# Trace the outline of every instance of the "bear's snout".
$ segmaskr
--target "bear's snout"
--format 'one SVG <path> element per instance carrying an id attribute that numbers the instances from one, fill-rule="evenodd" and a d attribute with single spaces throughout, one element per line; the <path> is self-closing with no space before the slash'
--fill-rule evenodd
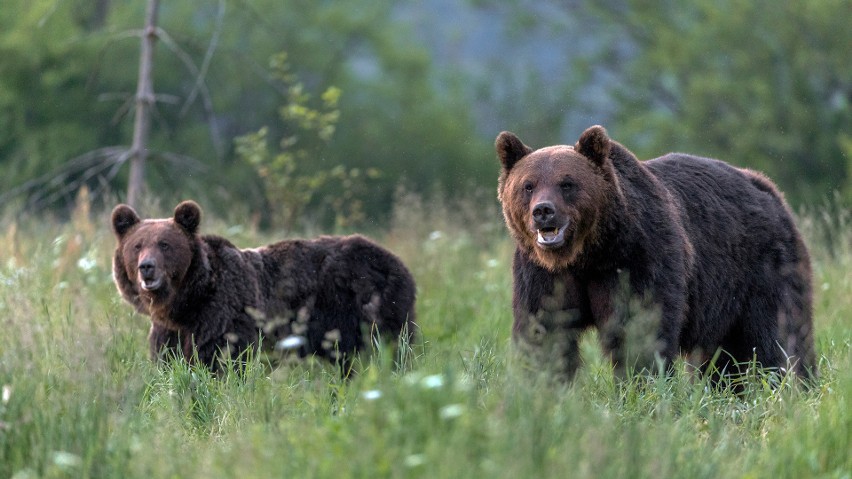
<path id="1" fill-rule="evenodd" d="M 147 258 L 139 263 L 138 268 L 143 278 L 149 279 L 153 277 L 156 267 L 154 260 L 150 258 Z"/>
<path id="2" fill-rule="evenodd" d="M 548 224 L 554 217 L 556 212 L 555 205 L 550 201 L 543 201 L 538 203 L 534 206 L 532 211 L 533 219 L 537 228 L 541 228 L 548 225 Z"/>
<path id="3" fill-rule="evenodd" d="M 559 211 L 553 201 L 546 199 L 537 202 L 531 207 L 532 224 L 532 228 L 536 234 L 536 242 L 539 247 L 546 249 L 558 248 L 564 245 L 566 240 L 565 235 L 569 222 Z"/>
<path id="4" fill-rule="evenodd" d="M 149 291 L 155 290 L 160 287 L 162 283 L 161 278 L 158 277 L 157 272 L 157 265 L 155 260 L 149 256 L 141 260 L 138 265 L 139 278 L 142 288 Z"/>

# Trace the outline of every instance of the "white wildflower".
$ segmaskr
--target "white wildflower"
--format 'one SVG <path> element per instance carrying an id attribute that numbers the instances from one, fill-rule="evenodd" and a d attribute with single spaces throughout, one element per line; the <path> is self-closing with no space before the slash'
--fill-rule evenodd
<path id="1" fill-rule="evenodd" d="M 382 397 L 382 392 L 379 390 L 370 390 L 366 391 L 363 391 L 361 394 L 362 398 L 369 401 L 373 401 L 378 399 Z"/>
<path id="2" fill-rule="evenodd" d="M 276 342 L 275 347 L 276 350 L 289 350 L 296 349 L 306 344 L 306 340 L 304 337 L 292 335 Z"/>
<path id="3" fill-rule="evenodd" d="M 97 265 L 96 260 L 88 256 L 84 256 L 79 259 L 77 263 L 78 268 L 87 273 L 93 270 Z"/>
<path id="4" fill-rule="evenodd" d="M 460 404 L 451 404 L 441 408 L 439 411 L 439 415 L 441 419 L 448 420 L 456 418 L 462 415 L 464 411 L 464 406 Z"/>
<path id="5" fill-rule="evenodd" d="M 442 387 L 444 384 L 444 377 L 438 373 L 434 375 L 427 376 L 422 379 L 421 384 L 424 388 L 429 389 L 434 389 Z"/>
<path id="6" fill-rule="evenodd" d="M 76 467 L 82 464 L 82 459 L 77 455 L 69 452 L 63 451 L 54 451 L 52 458 L 54 464 L 60 467 L 65 468 Z"/>
<path id="7" fill-rule="evenodd" d="M 417 467 L 425 463 L 425 457 L 421 454 L 411 454 L 404 459 L 404 465 L 409 468 Z"/>

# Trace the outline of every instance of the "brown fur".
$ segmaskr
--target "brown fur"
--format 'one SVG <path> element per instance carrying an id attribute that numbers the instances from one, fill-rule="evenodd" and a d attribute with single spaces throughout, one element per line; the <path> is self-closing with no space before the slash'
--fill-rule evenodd
<path id="1" fill-rule="evenodd" d="M 497 190 L 507 225 L 517 245 L 514 263 L 514 339 L 528 349 L 544 355 L 560 374 L 570 377 L 578 366 L 577 339 L 585 328 L 597 328 L 605 351 L 618 366 L 635 365 L 635 354 L 628 352 L 631 332 L 643 328 L 652 338 L 651 354 L 670 364 L 679 353 L 710 359 L 719 349 L 725 351 L 716 366 L 729 371 L 756 356 L 763 366 L 780 370 L 793 369 L 804 377 L 816 374 L 811 315 L 812 299 L 809 255 L 782 195 L 766 176 L 709 159 L 674 153 L 643 163 L 619 143 L 610 140 L 602 126 L 589 127 L 573 146 L 552 146 L 533 151 L 510 132 L 500 133 L 495 144 L 502 168 Z M 637 327 L 640 316 L 649 317 L 648 326 Z"/>
<path id="2" fill-rule="evenodd" d="M 112 226 L 118 241 L 113 262 L 114 281 L 121 295 L 140 312 L 151 317 L 149 344 L 152 357 L 171 354 L 201 361 L 205 365 L 217 368 L 217 358 L 256 347 L 262 335 L 267 346 L 282 338 L 295 335 L 304 341 L 298 352 L 340 360 L 366 346 L 364 334 L 378 334 L 393 341 L 401 334 L 414 334 L 415 283 L 403 263 L 391 253 L 361 236 L 333 237 L 327 236 L 312 240 L 289 240 L 254 249 L 239 249 L 223 238 L 197 234 L 202 212 L 195 202 L 187 201 L 176 206 L 173 218 L 141 220 L 134 210 L 126 205 L 117 205 L 112 214 Z"/>

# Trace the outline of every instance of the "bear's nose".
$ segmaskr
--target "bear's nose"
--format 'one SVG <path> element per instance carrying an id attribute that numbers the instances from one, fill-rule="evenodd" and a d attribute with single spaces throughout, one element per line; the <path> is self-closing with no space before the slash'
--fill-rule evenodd
<path id="1" fill-rule="evenodd" d="M 532 214 L 534 220 L 537 224 L 541 224 L 545 223 L 553 218 L 555 214 L 555 207 L 553 203 L 549 201 L 544 201 L 536 204 L 533 208 Z"/>
<path id="2" fill-rule="evenodd" d="M 155 264 L 154 260 L 150 258 L 147 258 L 139 263 L 138 267 L 139 271 L 143 278 L 149 278 L 153 277 L 155 268 Z"/>

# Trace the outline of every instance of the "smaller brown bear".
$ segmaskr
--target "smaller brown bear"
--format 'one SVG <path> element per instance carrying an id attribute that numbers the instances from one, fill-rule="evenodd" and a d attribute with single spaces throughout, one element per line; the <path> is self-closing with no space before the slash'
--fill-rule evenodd
<path id="1" fill-rule="evenodd" d="M 197 360 L 215 370 L 220 368 L 216 359 L 257 347 L 261 336 L 266 347 L 278 342 L 295 345 L 301 356 L 314 355 L 339 361 L 347 369 L 347 358 L 365 346 L 365 335 L 379 334 L 384 340 L 395 340 L 404 333 L 410 341 L 415 327 L 415 284 L 408 270 L 396 256 L 362 236 L 325 236 L 312 240 L 289 240 L 254 249 L 239 249 L 222 237 L 197 234 L 202 211 L 194 201 L 184 201 L 175 208 L 173 218 L 142 220 L 129 205 L 118 205 L 112 212 L 112 226 L 118 242 L 113 261 L 113 278 L 121 295 L 139 311 L 151 318 L 149 345 L 152 358 L 161 358 L 169 354 Z"/>
<path id="2" fill-rule="evenodd" d="M 517 246 L 514 258 L 514 339 L 520 346 L 567 378 L 573 375 L 580 362 L 578 339 L 586 328 L 597 329 L 604 351 L 622 371 L 625 366 L 652 368 L 656 358 L 669 365 L 682 353 L 706 368 L 716 354 L 715 366 L 725 372 L 735 372 L 755 359 L 763 366 L 780 372 L 792 370 L 805 379 L 818 373 L 813 344 L 811 269 L 809 255 L 789 208 L 774 184 L 760 173 L 731 166 L 721 161 L 676 153 L 643 162 L 618 142 L 611 140 L 602 126 L 589 127 L 574 145 L 559 145 L 533 150 L 512 133 L 502 132 L 495 141 L 502 168 L 497 189 L 506 224 Z"/>

